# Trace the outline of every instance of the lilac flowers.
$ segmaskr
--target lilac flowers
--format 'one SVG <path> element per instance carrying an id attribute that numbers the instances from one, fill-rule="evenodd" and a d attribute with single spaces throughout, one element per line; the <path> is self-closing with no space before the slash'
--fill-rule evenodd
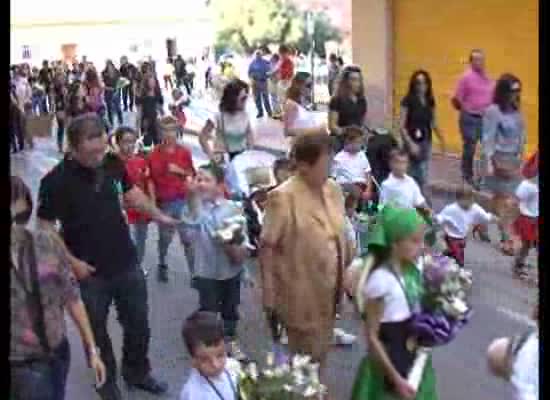
<path id="1" fill-rule="evenodd" d="M 432 347 L 444 345 L 453 340 L 458 332 L 468 321 L 471 315 L 471 309 L 467 303 L 467 295 L 472 285 L 472 276 L 470 272 L 459 267 L 454 260 L 448 257 L 439 255 L 429 255 L 424 257 L 423 274 L 425 292 L 422 299 L 421 310 L 413 315 L 412 328 L 418 344 L 423 347 Z"/>

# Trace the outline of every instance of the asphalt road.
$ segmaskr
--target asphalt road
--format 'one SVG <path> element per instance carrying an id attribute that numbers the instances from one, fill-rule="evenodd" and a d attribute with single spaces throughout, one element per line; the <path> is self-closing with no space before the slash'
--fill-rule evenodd
<path id="1" fill-rule="evenodd" d="M 472 321 L 452 344 L 435 350 L 433 354 L 441 400 L 502 400 L 510 398 L 510 387 L 488 375 L 484 354 L 490 340 L 496 337 L 519 333 L 527 328 L 528 314 L 536 295 L 534 291 L 513 280 L 510 268 L 512 260 L 500 254 L 493 245 L 480 243 L 471 239 L 466 252 L 466 267 L 473 270 L 475 281 L 471 301 L 475 310 Z M 150 231 L 144 262 L 153 269 L 148 279 L 150 306 L 150 322 L 152 333 L 150 355 L 155 374 L 170 382 L 171 389 L 167 399 L 177 399 L 182 384 L 185 380 L 190 363 L 180 336 L 181 322 L 197 307 L 198 299 L 195 293 L 189 286 L 189 276 L 182 248 L 175 240 L 169 251 L 170 281 L 166 284 L 158 283 L 155 278 L 157 230 L 153 227 Z M 335 399 L 348 400 L 356 369 L 366 351 L 360 323 L 349 308 L 338 325 L 359 336 L 358 343 L 349 348 L 337 348 L 329 355 L 330 385 Z M 242 318 L 239 329 L 243 349 L 257 359 L 263 358 L 270 347 L 266 326 L 262 318 L 257 293 L 252 289 L 243 289 L 241 310 Z M 35 150 L 11 157 L 11 173 L 22 176 L 36 195 L 40 178 L 59 161 L 53 140 L 42 139 L 37 141 Z M 67 391 L 67 400 L 91 400 L 97 398 L 92 387 L 92 376 L 86 365 L 79 337 L 74 326 L 69 320 L 68 329 L 72 352 L 72 358 Z M 114 309 L 110 316 L 109 327 L 115 350 L 120 358 L 121 342 L 121 332 Z M 185 142 L 193 151 L 195 162 L 200 163 L 206 161 L 195 139 L 190 136 L 185 138 Z M 154 397 L 138 392 L 128 393 L 122 383 L 125 399 L 146 400 Z M 439 210 L 447 199 L 433 198 L 434 209 Z M 271 158 L 268 154 L 258 154 L 264 163 Z"/>

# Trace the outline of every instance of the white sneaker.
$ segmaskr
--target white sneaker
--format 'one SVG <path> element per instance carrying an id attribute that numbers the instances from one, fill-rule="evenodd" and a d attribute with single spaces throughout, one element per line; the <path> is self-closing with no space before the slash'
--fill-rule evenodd
<path id="1" fill-rule="evenodd" d="M 346 333 L 344 330 L 338 328 L 334 328 L 333 333 L 333 342 L 335 345 L 342 346 L 351 346 L 356 340 L 356 336 L 351 334 Z"/>
<path id="2" fill-rule="evenodd" d="M 288 345 L 288 337 L 285 329 L 283 329 L 279 342 L 284 345 Z"/>

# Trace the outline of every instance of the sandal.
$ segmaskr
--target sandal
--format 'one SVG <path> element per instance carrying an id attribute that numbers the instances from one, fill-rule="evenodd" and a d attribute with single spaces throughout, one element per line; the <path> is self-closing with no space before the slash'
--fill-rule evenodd
<path id="1" fill-rule="evenodd" d="M 506 239 L 508 240 L 501 240 L 500 248 L 503 254 L 504 254 L 508 256 L 513 256 L 515 255 L 514 246 L 514 242 L 510 239 Z"/>
<path id="2" fill-rule="evenodd" d="M 514 276 L 519 279 L 523 281 L 528 280 L 529 276 L 528 270 L 526 265 L 522 263 L 518 263 L 514 265 L 513 270 Z"/>

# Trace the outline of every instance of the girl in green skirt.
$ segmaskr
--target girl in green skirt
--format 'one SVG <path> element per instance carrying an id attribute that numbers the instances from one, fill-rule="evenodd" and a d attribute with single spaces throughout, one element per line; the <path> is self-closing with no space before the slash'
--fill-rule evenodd
<path id="1" fill-rule="evenodd" d="M 423 291 L 422 274 L 415 262 L 418 258 L 424 239 L 424 220 L 414 209 L 403 209 L 386 206 L 378 217 L 369 239 L 369 250 L 376 258 L 375 265 L 361 291 L 365 301 L 366 326 L 368 349 L 368 354 L 362 361 L 353 387 L 352 400 L 437 400 L 434 370 L 429 359 L 420 384 L 417 391 L 407 382 L 407 375 L 411 368 L 416 355 L 415 343 L 410 334 L 409 324 L 413 313 L 417 308 Z"/>

